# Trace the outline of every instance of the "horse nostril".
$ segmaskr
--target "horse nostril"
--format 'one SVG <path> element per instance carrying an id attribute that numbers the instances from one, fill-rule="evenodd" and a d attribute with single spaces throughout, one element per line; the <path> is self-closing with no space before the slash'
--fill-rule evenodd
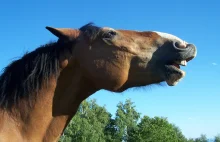
<path id="1" fill-rule="evenodd" d="M 173 42 L 173 46 L 176 48 L 186 48 L 186 44 L 184 43 L 177 42 Z"/>

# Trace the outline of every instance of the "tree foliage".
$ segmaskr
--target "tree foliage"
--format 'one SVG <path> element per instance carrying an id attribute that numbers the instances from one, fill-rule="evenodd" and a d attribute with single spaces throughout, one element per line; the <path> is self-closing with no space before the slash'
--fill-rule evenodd
<path id="1" fill-rule="evenodd" d="M 137 124 L 140 117 L 140 113 L 138 113 L 135 109 L 135 107 L 131 101 L 132 100 L 125 100 L 127 101 L 123 104 L 121 101 L 117 106 L 117 108 L 118 108 L 116 112 L 115 122 L 117 130 L 115 136 L 116 134 L 116 139 L 120 140 L 121 141 L 128 141 L 130 139 L 129 137 L 134 130 L 137 129 Z"/>
<path id="2" fill-rule="evenodd" d="M 195 142 L 208 142 L 208 140 L 206 136 L 207 135 L 201 134 L 201 136 L 200 137 L 195 139 Z"/>
<path id="3" fill-rule="evenodd" d="M 60 141 L 65 142 L 79 142 L 77 141 L 84 142 L 102 142 L 106 140 L 105 136 L 103 132 L 105 128 L 108 124 L 111 117 L 111 115 L 109 112 L 108 113 L 104 107 L 101 107 L 97 105 L 95 100 L 92 100 L 88 101 L 84 101 L 80 106 L 77 113 L 73 118 L 68 126 L 64 132 L 63 136 L 61 137 Z"/>
<path id="4" fill-rule="evenodd" d="M 126 100 L 125 103 L 120 102 L 117 106 L 117 110 L 113 119 L 112 115 L 105 108 L 98 105 L 95 100 L 84 100 L 81 104 L 76 114 L 73 118 L 68 126 L 65 130 L 59 141 L 62 142 L 208 142 L 206 135 L 202 135 L 198 138 L 194 139 L 189 139 L 187 140 L 178 127 L 168 122 L 167 118 L 161 117 L 157 117 L 151 118 L 147 116 L 140 117 L 140 113 L 136 111 L 134 103 L 130 100 Z M 214 142 L 220 142 L 220 135 L 216 135 Z"/>
<path id="5" fill-rule="evenodd" d="M 179 128 L 174 125 L 169 123 L 167 119 L 162 117 L 157 117 L 151 118 L 147 116 L 144 116 L 141 121 L 138 125 L 138 131 L 136 131 L 136 133 L 133 139 L 133 141 L 146 142 L 186 142 L 187 140 L 182 134 Z"/>
<path id="6" fill-rule="evenodd" d="M 220 135 L 219 133 L 216 137 L 215 135 L 214 142 L 220 142 Z"/>

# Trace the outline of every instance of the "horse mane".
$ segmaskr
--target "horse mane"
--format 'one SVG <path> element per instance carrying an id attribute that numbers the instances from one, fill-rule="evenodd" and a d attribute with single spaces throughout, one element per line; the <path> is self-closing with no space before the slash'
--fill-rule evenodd
<path id="1" fill-rule="evenodd" d="M 35 91 L 37 92 L 41 87 L 43 82 L 51 77 L 51 75 L 58 75 L 59 61 L 59 53 L 61 49 L 62 48 L 56 47 L 59 45 L 58 44 L 54 42 L 55 43 L 50 43 L 42 46 L 38 48 L 34 51 L 29 53 L 27 53 L 20 59 L 14 61 L 5 68 L 4 71 L 0 77 L 0 107 L 10 107 L 14 104 L 18 102 L 18 100 L 22 98 L 27 97 Z"/>
<path id="2" fill-rule="evenodd" d="M 14 105 L 18 103 L 20 99 L 25 98 L 29 98 L 29 102 L 35 99 L 38 92 L 41 88 L 44 83 L 49 84 L 49 78 L 54 75 L 57 77 L 59 76 L 59 69 L 60 65 L 59 62 L 60 56 L 62 52 L 68 50 L 69 46 L 64 46 L 69 43 L 63 43 L 58 40 L 58 42 L 52 42 L 41 46 L 35 50 L 29 53 L 26 53 L 23 57 L 19 59 L 14 61 L 5 68 L 4 68 L 3 72 L 0 77 L 0 107 L 5 109 L 10 108 Z M 94 40 L 97 36 L 99 34 L 100 28 L 93 25 L 93 23 L 89 23 L 79 29 L 79 30 L 91 40 Z M 72 45 L 74 41 L 71 41 Z"/>

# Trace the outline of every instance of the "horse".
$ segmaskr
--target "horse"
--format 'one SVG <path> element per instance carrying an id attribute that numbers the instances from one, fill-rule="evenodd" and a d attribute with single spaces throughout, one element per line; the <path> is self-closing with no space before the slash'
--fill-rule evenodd
<path id="1" fill-rule="evenodd" d="M 81 102 L 96 92 L 102 89 L 114 92 L 122 92 L 133 87 L 142 87 L 163 82 L 166 82 L 170 86 L 174 86 L 185 76 L 185 72 L 179 66 L 186 66 L 188 62 L 196 57 L 197 51 L 196 46 L 185 41 L 176 36 L 166 33 L 154 31 L 139 31 L 119 29 L 115 29 L 108 27 L 100 27 L 92 23 L 90 23 L 78 28 L 56 28 L 47 26 L 46 29 L 58 38 L 56 41 L 47 43 L 24 55 L 19 59 L 15 60 L 4 69 L 0 77 L 0 142 L 37 142 L 42 141 L 47 142 L 58 141 L 64 130 L 76 112 Z"/>

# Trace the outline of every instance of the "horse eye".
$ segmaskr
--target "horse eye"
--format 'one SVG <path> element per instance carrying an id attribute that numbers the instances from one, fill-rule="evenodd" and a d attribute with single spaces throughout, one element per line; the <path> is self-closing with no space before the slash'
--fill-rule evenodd
<path id="1" fill-rule="evenodd" d="M 116 35 L 116 32 L 115 31 L 111 31 L 108 33 L 114 36 Z"/>
<path id="2" fill-rule="evenodd" d="M 111 38 L 115 36 L 116 34 L 116 32 L 114 31 L 110 31 L 106 32 L 103 36 L 103 38 Z"/>

